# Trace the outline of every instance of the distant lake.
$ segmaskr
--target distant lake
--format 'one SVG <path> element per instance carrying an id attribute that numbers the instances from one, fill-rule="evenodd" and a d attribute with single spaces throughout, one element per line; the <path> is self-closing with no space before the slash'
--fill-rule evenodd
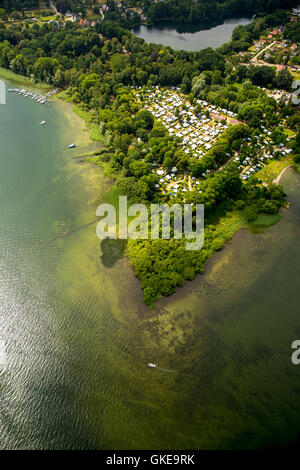
<path id="1" fill-rule="evenodd" d="M 253 19 L 245 18 L 234 18 L 225 21 L 222 25 L 194 32 L 195 28 L 195 24 L 191 26 L 189 32 L 179 33 L 175 26 L 165 23 L 154 26 L 139 26 L 133 29 L 134 34 L 149 43 L 153 43 L 162 44 L 177 49 L 181 49 L 189 51 L 198 51 L 210 47 L 215 48 L 219 47 L 230 40 L 233 30 L 239 25 L 248 25 Z"/>

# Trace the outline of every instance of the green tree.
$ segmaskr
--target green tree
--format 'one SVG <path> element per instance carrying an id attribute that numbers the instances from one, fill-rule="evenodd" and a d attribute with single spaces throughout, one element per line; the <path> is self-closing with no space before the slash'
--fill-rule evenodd
<path id="1" fill-rule="evenodd" d="M 290 70 L 284 69 L 280 71 L 279 71 L 276 78 L 276 85 L 279 89 L 283 89 L 290 90 L 293 82 L 293 77 L 289 71 Z"/>

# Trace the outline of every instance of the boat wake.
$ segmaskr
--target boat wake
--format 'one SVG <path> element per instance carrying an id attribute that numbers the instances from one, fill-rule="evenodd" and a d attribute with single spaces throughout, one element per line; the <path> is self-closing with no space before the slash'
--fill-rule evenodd
<path id="1" fill-rule="evenodd" d="M 156 366 L 156 369 L 161 371 L 175 374 L 178 372 L 173 370 L 163 368 Z"/>

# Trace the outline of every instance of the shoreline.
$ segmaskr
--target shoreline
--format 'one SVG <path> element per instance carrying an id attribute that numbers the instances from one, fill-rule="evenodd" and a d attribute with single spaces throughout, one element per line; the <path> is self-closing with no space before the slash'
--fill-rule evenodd
<path id="1" fill-rule="evenodd" d="M 84 138 L 84 145 L 92 144 L 97 145 L 101 145 L 102 149 L 104 142 L 96 139 L 92 139 L 90 135 L 92 129 L 88 125 L 88 123 L 80 113 L 76 112 L 77 111 L 73 108 L 77 105 L 72 101 L 65 99 L 65 97 L 60 95 L 65 91 L 64 89 L 52 97 L 52 105 L 55 101 L 55 103 L 60 105 L 63 113 L 68 120 L 72 119 L 72 113 L 75 118 L 79 118 L 85 126 L 83 131 L 87 131 L 88 135 L 88 143 Z M 16 74 L 9 69 L 6 69 L 0 66 L 0 81 L 1 79 L 8 83 L 22 85 L 27 88 L 31 90 L 38 90 L 44 92 L 51 90 L 55 86 L 53 85 L 42 82 L 33 83 L 29 77 L 22 75 Z"/>
<path id="2" fill-rule="evenodd" d="M 22 85 L 33 88 L 46 91 L 47 91 L 54 87 L 44 82 L 41 82 L 33 83 L 31 79 L 30 78 L 23 75 L 20 75 L 16 74 L 9 69 L 6 69 L 2 67 L 0 67 L 0 79 L 2 79 L 6 81 L 12 82 L 16 84 Z"/>
<path id="3" fill-rule="evenodd" d="M 273 183 L 279 185 L 282 178 L 286 171 L 291 168 L 294 168 L 294 165 L 289 165 L 285 167 L 281 172 L 273 181 Z"/>
<path id="4" fill-rule="evenodd" d="M 61 120 L 68 123 L 67 130 L 64 134 L 67 138 L 67 143 L 70 143 L 77 139 L 75 153 L 64 147 L 57 153 L 61 160 L 57 163 L 60 165 L 65 165 L 68 170 L 72 175 L 72 167 L 77 167 L 81 174 L 83 189 L 94 188 L 91 199 L 95 205 L 98 203 L 99 196 L 97 190 L 103 186 L 107 188 L 107 180 L 102 169 L 98 170 L 96 165 L 86 165 L 85 162 L 92 163 L 85 159 L 81 161 L 81 170 L 76 160 L 76 155 L 88 154 L 91 155 L 98 152 L 104 146 L 99 142 L 90 138 L 90 130 L 82 116 L 74 111 L 74 103 L 66 100 L 58 94 L 52 97 L 51 102 L 44 105 L 47 106 L 56 105 Z M 35 84 L 27 77 L 21 75 L 15 80 L 15 74 L 12 72 L 3 77 L 2 70 L 0 66 L 0 80 L 3 79 L 7 86 L 17 84 L 22 85 L 32 91 L 41 93 L 52 87 L 45 83 Z M 85 223 L 84 214 L 83 216 L 83 223 Z"/>
<path id="5" fill-rule="evenodd" d="M 86 116 L 74 109 L 75 105 L 71 100 L 67 100 L 59 94 L 55 97 L 55 101 L 59 106 L 62 114 L 65 120 L 69 121 L 69 130 L 78 128 L 78 135 L 76 131 L 75 134 L 79 137 L 79 129 L 81 130 L 80 135 L 80 141 L 77 145 L 80 153 L 76 155 L 70 154 L 70 159 L 75 165 L 76 156 L 82 159 L 80 163 L 87 161 L 94 164 L 95 167 L 101 167 L 100 174 L 104 177 L 107 183 L 107 187 L 108 191 L 103 192 L 101 198 L 106 196 L 107 202 L 110 199 L 109 194 L 112 189 L 113 192 L 117 185 L 108 178 L 102 166 L 89 160 L 93 153 L 97 151 L 97 147 L 103 148 L 103 142 L 93 140 L 90 135 L 91 131 L 91 124 Z M 240 214 L 236 221 L 231 218 L 228 219 L 224 218 L 224 224 L 226 227 L 226 233 L 230 231 L 230 237 L 224 244 L 220 250 L 215 250 L 204 265 L 204 274 L 205 268 L 214 255 L 223 250 L 227 244 L 230 244 L 235 236 L 241 231 L 246 229 L 251 232 L 251 227 L 242 220 L 242 216 Z M 128 261 L 128 267 L 132 270 L 137 281 L 141 282 L 140 278 L 136 276 L 134 267 L 131 263 L 131 258 L 126 252 L 125 256 Z M 277 185 L 286 171 L 294 165 L 287 165 L 282 171 L 278 177 L 273 182 Z M 19 76 L 20 83 L 28 83 L 28 77 Z M 162 297 L 155 302 L 151 307 L 153 308 L 158 300 L 165 298 L 170 298 L 179 291 L 178 287 L 175 292 L 170 296 Z M 274 224 L 272 223 L 263 226 L 264 229 Z M 84 178 L 85 180 L 84 184 L 88 184 L 88 179 Z M 31 87 L 35 88 L 36 84 L 31 84 Z M 197 279 L 200 273 L 193 278 Z M 70 135 L 70 143 L 72 140 L 72 135 Z M 7 77 L 6 81 L 11 81 Z M 1 75 L 1 67 L 0 69 L 0 77 Z"/>
<path id="6" fill-rule="evenodd" d="M 141 26 L 150 27 L 161 29 L 169 26 L 174 28 L 178 34 L 195 33 L 202 31 L 207 31 L 222 25 L 231 20 L 247 19 L 248 20 L 253 21 L 255 14 L 248 18 L 246 13 L 245 16 L 232 16 L 224 18 L 218 21 L 205 22 L 195 21 L 187 22 L 183 24 L 175 20 L 171 20 L 166 17 L 158 20 L 154 22 L 149 22 L 145 21 L 134 25 L 130 27 L 130 31 L 135 35 L 134 29 L 135 29 Z"/>

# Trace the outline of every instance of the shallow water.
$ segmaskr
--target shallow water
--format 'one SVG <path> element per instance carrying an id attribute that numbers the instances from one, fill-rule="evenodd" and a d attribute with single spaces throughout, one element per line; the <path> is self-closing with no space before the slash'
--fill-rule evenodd
<path id="1" fill-rule="evenodd" d="M 58 449 L 85 448 L 103 449 L 150 448 L 254 448 L 292 445 L 300 432 L 299 381 L 300 368 L 291 364 L 291 343 L 300 337 L 299 307 L 300 243 L 300 175 L 291 169 L 282 177 L 292 208 L 282 211 L 282 221 L 256 236 L 245 231 L 237 234 L 232 243 L 209 261 L 205 274 L 190 282 L 170 298 L 159 301 L 153 311 L 145 306 L 139 284 L 120 249 L 97 240 L 93 222 L 98 201 L 109 184 L 99 169 L 88 163 L 75 165 L 72 156 L 92 148 L 82 122 L 67 106 L 58 103 L 43 106 L 14 94 L 8 94 L 6 106 L 0 105 L 0 327 L 1 355 L 0 448 Z M 147 362 L 155 362 L 161 370 L 147 369 Z M 78 146 L 73 151 L 66 148 L 73 140 Z M 44 119 L 48 122 L 44 127 L 39 124 Z"/>

